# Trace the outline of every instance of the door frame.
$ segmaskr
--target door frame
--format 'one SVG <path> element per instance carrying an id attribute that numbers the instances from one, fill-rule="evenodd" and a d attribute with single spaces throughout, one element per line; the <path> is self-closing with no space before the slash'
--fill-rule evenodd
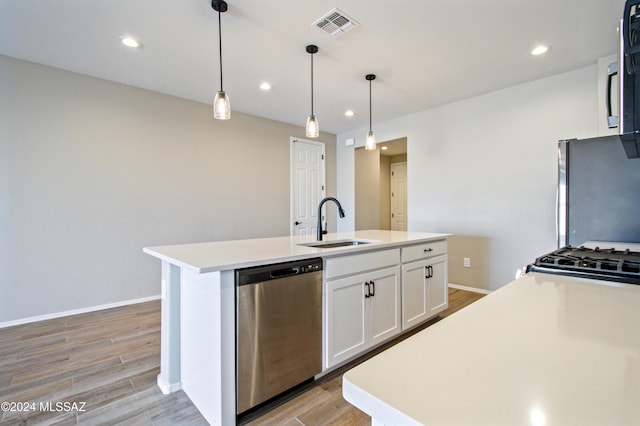
<path id="1" fill-rule="evenodd" d="M 403 161 L 399 162 L 395 162 L 390 164 L 390 171 L 389 175 L 390 181 L 390 191 L 392 194 L 390 194 L 390 227 L 392 231 L 394 228 L 394 198 L 393 194 L 394 190 L 394 178 L 393 169 L 396 165 L 400 166 L 404 166 L 405 170 L 405 188 L 404 195 L 405 203 L 404 208 L 405 222 L 405 231 L 408 230 L 408 168 L 408 161 Z"/>
<path id="2" fill-rule="evenodd" d="M 324 198 L 326 194 L 326 145 L 324 142 L 296 137 L 290 137 L 290 187 L 289 191 L 290 195 L 290 206 L 289 210 L 290 216 L 289 225 L 290 231 L 290 235 L 294 235 L 295 231 L 294 218 L 295 218 L 294 205 L 295 190 L 294 186 L 295 164 L 295 156 L 294 145 L 296 141 L 302 142 L 321 147 L 322 151 L 321 189 L 320 200 Z"/>

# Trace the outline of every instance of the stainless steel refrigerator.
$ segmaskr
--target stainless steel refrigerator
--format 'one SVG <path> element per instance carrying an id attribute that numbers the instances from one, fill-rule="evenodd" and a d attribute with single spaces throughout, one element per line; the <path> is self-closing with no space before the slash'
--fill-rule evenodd
<path id="1" fill-rule="evenodd" d="M 558 248 L 568 245 L 578 246 L 587 241 L 603 241 L 640 242 L 640 158 L 628 158 L 618 136 L 608 136 L 589 139 L 560 141 L 558 149 L 559 157 L 558 204 L 557 213 Z"/>
<path id="2" fill-rule="evenodd" d="M 618 135 L 579 140 L 561 140 L 558 147 L 559 160 L 557 223 L 558 247 L 577 246 L 589 241 L 640 242 L 640 0 L 626 0 L 625 7 L 618 31 L 619 38 L 618 61 L 609 65 L 607 85 L 608 127 L 618 129 Z M 618 116 L 613 115 L 612 107 L 613 89 L 618 93 Z M 617 74 L 617 88 L 611 83 Z"/>

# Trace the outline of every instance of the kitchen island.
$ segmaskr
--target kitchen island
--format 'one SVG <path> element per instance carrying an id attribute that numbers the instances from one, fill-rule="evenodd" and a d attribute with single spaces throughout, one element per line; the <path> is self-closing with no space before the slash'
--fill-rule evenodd
<path id="1" fill-rule="evenodd" d="M 162 260 L 161 365 L 158 384 L 164 394 L 183 389 L 210 424 L 236 424 L 235 317 L 235 269 L 243 268 L 318 257 L 322 258 L 327 266 L 324 272 L 325 280 L 331 277 L 336 285 L 350 285 L 352 280 L 359 276 L 366 276 L 366 268 L 376 269 L 382 264 L 395 271 L 396 307 L 391 319 L 395 324 L 395 331 L 377 336 L 373 332 L 359 348 L 332 346 L 331 358 L 325 362 L 323 373 L 345 362 L 382 341 L 377 338 L 388 339 L 397 333 L 416 325 L 409 321 L 415 319 L 423 321 L 446 306 L 446 240 L 450 234 L 371 230 L 328 234 L 323 237 L 326 242 L 342 242 L 357 240 L 360 244 L 332 247 L 313 247 L 315 238 L 304 236 L 294 236 L 162 246 L 144 248 L 144 252 Z M 407 276 L 423 279 L 425 267 L 443 283 L 440 293 L 444 299 L 436 306 L 424 306 L 428 311 L 421 314 L 417 311 L 402 324 L 400 313 L 400 272 L 403 259 L 407 261 L 402 267 L 407 269 Z M 431 265 L 428 259 L 439 259 L 437 265 Z M 415 274 L 411 266 L 420 266 Z"/>
<path id="2" fill-rule="evenodd" d="M 614 283 L 540 273 L 528 273 L 490 295 L 350 370 L 343 377 L 343 396 L 351 403 L 371 416 L 375 425 L 615 425 L 640 425 L 640 285 Z"/>

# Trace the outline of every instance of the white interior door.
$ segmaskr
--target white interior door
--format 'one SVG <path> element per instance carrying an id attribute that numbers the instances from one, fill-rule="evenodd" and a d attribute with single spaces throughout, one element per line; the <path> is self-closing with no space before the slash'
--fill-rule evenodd
<path id="1" fill-rule="evenodd" d="M 391 163 L 391 229 L 394 230 L 407 231 L 407 165 L 406 161 L 401 163 Z"/>
<path id="2" fill-rule="evenodd" d="M 318 142 L 291 138 L 291 235 L 317 235 L 317 208 L 319 203 L 325 195 L 325 144 Z"/>

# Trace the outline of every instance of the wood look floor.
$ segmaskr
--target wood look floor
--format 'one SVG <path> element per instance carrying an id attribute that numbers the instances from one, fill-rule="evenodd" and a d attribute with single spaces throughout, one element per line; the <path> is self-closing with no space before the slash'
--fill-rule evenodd
<path id="1" fill-rule="evenodd" d="M 182 390 L 166 396 L 162 394 L 156 384 L 160 363 L 160 301 L 149 302 L 0 329 L 0 402 L 11 402 L 18 411 L 0 410 L 0 425 L 118 425 L 206 425 L 206 422 Z M 351 364 L 317 381 L 291 399 L 250 421 L 250 425 L 370 425 L 372 419 L 342 399 L 341 374 L 361 360 Z M 441 314 L 442 318 L 479 299 L 483 294 L 449 289 L 449 309 Z"/>

